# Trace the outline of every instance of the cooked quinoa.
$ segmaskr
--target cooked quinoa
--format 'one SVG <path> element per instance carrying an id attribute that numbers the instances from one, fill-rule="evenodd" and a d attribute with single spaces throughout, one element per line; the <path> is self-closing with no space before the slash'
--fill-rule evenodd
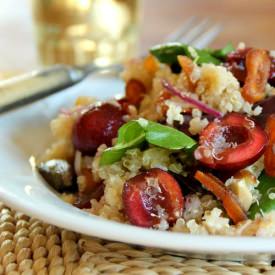
<path id="1" fill-rule="evenodd" d="M 154 69 L 148 70 L 144 59 L 136 59 L 128 62 L 121 76 L 126 83 L 132 79 L 140 81 L 146 89 L 146 93 L 138 109 L 133 105 L 129 106 L 129 113 L 124 119 L 129 121 L 140 117 L 152 121 L 163 121 L 170 126 L 186 124 L 185 110 L 189 111 L 188 131 L 194 136 L 200 134 L 210 122 L 208 118 L 203 115 L 202 111 L 192 105 L 181 100 L 176 96 L 171 96 L 160 103 L 160 96 L 163 92 L 162 79 L 166 80 L 188 97 L 199 100 L 222 114 L 233 112 L 243 113 L 252 116 L 259 116 L 263 109 L 259 106 L 255 107 L 242 97 L 242 88 L 239 82 L 231 72 L 222 65 L 206 64 L 199 66 L 195 62 L 190 76 L 183 70 L 179 73 L 174 73 L 169 65 L 161 63 L 154 58 Z M 122 158 L 113 164 L 101 166 L 100 161 L 102 153 L 107 147 L 104 143 L 97 148 L 97 152 L 92 156 L 87 156 L 74 148 L 72 140 L 73 127 L 80 116 L 94 104 L 94 99 L 87 97 L 81 97 L 76 100 L 76 105 L 70 110 L 61 112 L 57 118 L 53 119 L 50 125 L 54 140 L 52 144 L 39 161 L 44 161 L 52 159 L 63 159 L 73 163 L 76 174 L 78 190 L 85 190 L 86 179 L 82 172 L 83 168 L 88 169 L 92 174 L 94 181 L 104 183 L 104 193 L 100 198 L 91 200 L 91 208 L 86 210 L 92 214 L 123 223 L 130 223 L 125 214 L 122 196 L 123 188 L 126 181 L 151 168 L 157 168 L 184 176 L 189 174 L 190 167 L 187 154 L 183 151 L 175 155 L 175 151 L 150 145 L 146 148 L 134 148 L 127 150 Z M 270 212 L 262 216 L 258 215 L 254 220 L 248 219 L 233 225 L 221 203 L 211 192 L 202 192 L 198 191 L 185 196 L 185 206 L 182 214 L 173 225 L 169 225 L 164 218 L 155 228 L 162 230 L 195 234 L 204 234 L 262 236 L 275 236 L 275 212 Z M 225 181 L 225 186 L 233 192 L 238 199 L 242 208 L 247 211 L 252 204 L 260 200 L 259 193 L 256 189 L 259 183 L 258 179 L 264 168 L 264 161 L 262 156 L 253 164 L 241 170 L 250 173 L 250 178 L 240 178 L 232 176 Z M 269 96 L 275 95 L 274 88 L 266 83 L 265 93 Z M 74 202 L 74 195 L 62 193 L 61 198 L 72 203 Z M 190 88 L 190 78 L 195 85 Z M 166 109 L 165 115 L 163 109 L 164 105 Z"/>

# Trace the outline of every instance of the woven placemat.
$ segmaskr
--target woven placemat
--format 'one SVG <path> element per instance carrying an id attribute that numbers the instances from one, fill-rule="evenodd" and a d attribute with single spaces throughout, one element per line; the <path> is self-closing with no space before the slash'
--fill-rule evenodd
<path id="1" fill-rule="evenodd" d="M 188 274 L 196 275 L 203 274 L 224 274 L 228 275 L 247 274 L 275 274 L 275 268 L 269 263 L 264 262 L 252 263 L 241 263 L 225 261 L 209 261 L 166 255 L 155 249 L 148 249 L 137 248 L 126 244 L 101 240 L 85 236 L 50 225 L 13 210 L 0 203 L 0 274 L 15 275 L 15 274 L 36 275 L 69 275 L 108 274 L 112 275 L 117 274 L 127 274 L 152 275 L 161 274 L 165 275 Z"/>

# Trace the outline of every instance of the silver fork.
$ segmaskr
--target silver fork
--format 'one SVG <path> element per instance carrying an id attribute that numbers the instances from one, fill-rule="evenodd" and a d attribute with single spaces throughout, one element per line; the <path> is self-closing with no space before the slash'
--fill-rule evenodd
<path id="1" fill-rule="evenodd" d="M 101 67 L 95 64 L 87 64 L 89 65 L 75 67 L 71 67 L 63 65 L 57 65 L 41 69 L 34 71 L 2 81 L 0 84 L 0 113 L 28 104 L 63 90 L 78 83 L 88 76 L 89 74 L 101 71 L 106 71 L 119 72 L 122 68 L 122 64 L 117 64 L 104 67 Z M 218 34 L 221 30 L 221 25 L 211 23 L 209 19 L 205 19 L 201 20 L 196 17 L 190 17 L 181 27 L 169 35 L 164 41 L 167 42 L 181 42 L 201 48 L 207 46 Z"/>

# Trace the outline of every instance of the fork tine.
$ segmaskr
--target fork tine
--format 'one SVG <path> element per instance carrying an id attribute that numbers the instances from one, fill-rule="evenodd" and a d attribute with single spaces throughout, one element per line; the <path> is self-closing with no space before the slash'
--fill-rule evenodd
<path id="1" fill-rule="evenodd" d="M 177 29 L 167 36 L 164 40 L 164 42 L 175 42 L 179 40 L 184 34 L 184 33 L 188 32 L 188 31 L 194 24 L 197 18 L 196 16 L 191 16 L 193 17 L 190 17 L 185 21 L 183 25 L 182 25 Z"/>
<path id="2" fill-rule="evenodd" d="M 191 44 L 196 48 L 203 48 L 209 45 L 217 36 L 221 31 L 222 29 L 222 25 L 220 24 L 215 24 L 215 25 L 211 27 L 207 30 L 201 35 L 199 36 L 194 40 L 193 40 Z"/>
<path id="3" fill-rule="evenodd" d="M 191 44 L 191 42 L 199 36 L 200 36 L 202 32 L 206 29 L 209 24 L 209 19 L 203 19 L 198 22 L 193 26 L 191 26 L 189 30 L 184 34 L 180 37 L 179 41 L 187 44 Z"/>

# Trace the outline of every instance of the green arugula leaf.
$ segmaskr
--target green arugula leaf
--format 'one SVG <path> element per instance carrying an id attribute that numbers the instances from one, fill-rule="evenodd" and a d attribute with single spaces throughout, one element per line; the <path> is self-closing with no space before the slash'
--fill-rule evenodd
<path id="1" fill-rule="evenodd" d="M 200 65 L 204 63 L 211 63 L 217 65 L 221 64 L 228 54 L 234 50 L 234 48 L 230 42 L 224 48 L 216 50 L 208 49 L 196 49 L 189 46 L 185 44 L 179 43 L 168 43 L 163 45 L 158 45 L 150 49 L 151 54 L 155 56 L 161 63 L 169 64 L 170 65 L 174 64 L 178 64 L 177 57 L 178 55 L 182 55 L 187 56 L 193 60 Z"/>
<path id="2" fill-rule="evenodd" d="M 229 53 L 233 52 L 235 50 L 232 44 L 233 43 L 228 43 L 224 48 L 216 50 L 213 51 L 212 54 L 214 57 L 221 59 L 225 59 Z"/>
<path id="3" fill-rule="evenodd" d="M 172 150 L 189 149 L 193 148 L 197 144 L 194 140 L 182 132 L 168 126 L 162 125 L 158 123 L 146 120 L 147 119 L 140 119 L 131 121 L 125 124 L 119 129 L 117 142 L 115 146 L 107 149 L 102 153 L 100 161 L 100 165 L 108 165 L 120 160 L 128 149 L 138 147 L 145 141 L 151 144 L 164 148 Z"/>
<path id="4" fill-rule="evenodd" d="M 200 64 L 207 63 L 211 63 L 217 65 L 221 64 L 222 63 L 221 60 L 220 60 L 212 55 L 208 52 L 204 50 L 197 50 L 198 54 L 197 64 L 202 65 Z"/>
<path id="5" fill-rule="evenodd" d="M 194 140 L 182 132 L 174 128 L 157 123 L 150 121 L 147 126 L 146 129 L 146 140 L 151 144 L 164 148 L 172 150 L 179 150 L 185 148 L 189 148 L 193 147 L 196 143 Z"/>
<path id="6" fill-rule="evenodd" d="M 261 195 L 260 201 L 255 203 L 250 207 L 249 212 L 249 217 L 253 219 L 255 218 L 256 214 L 261 213 L 259 214 L 267 213 L 273 210 L 275 210 L 275 196 L 273 199 L 273 195 L 275 195 L 275 177 L 270 177 L 263 172 L 259 178 L 259 182 L 260 182 L 257 188 Z"/>

